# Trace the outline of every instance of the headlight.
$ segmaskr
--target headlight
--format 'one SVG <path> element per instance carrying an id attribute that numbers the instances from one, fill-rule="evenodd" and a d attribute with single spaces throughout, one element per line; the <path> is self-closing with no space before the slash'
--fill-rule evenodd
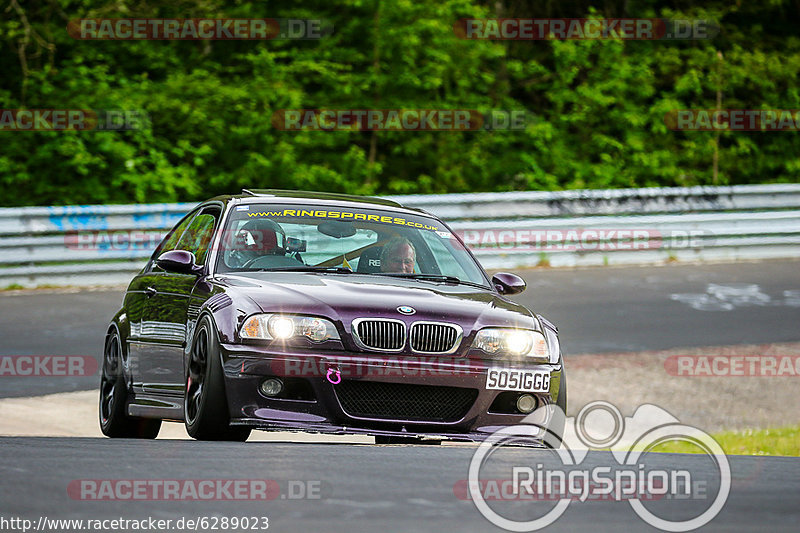
<path id="1" fill-rule="evenodd" d="M 260 314 L 249 317 L 240 329 L 241 338 L 271 340 L 275 339 L 284 340 L 294 337 L 304 337 L 314 342 L 321 342 L 333 339 L 339 339 L 338 333 L 333 323 L 326 319 L 315 317 L 272 314 Z"/>
<path id="2" fill-rule="evenodd" d="M 272 337 L 276 339 L 288 339 L 294 335 L 295 328 L 294 319 L 278 315 L 273 315 L 267 322 L 267 330 Z"/>
<path id="3" fill-rule="evenodd" d="M 496 354 L 518 356 L 524 356 L 549 361 L 549 356 L 548 344 L 543 334 L 535 331 L 527 330 L 500 328 L 487 328 L 479 331 L 473 342 L 472 347 L 490 354 Z"/>
<path id="4" fill-rule="evenodd" d="M 544 329 L 548 345 L 550 356 L 550 363 L 554 364 L 558 363 L 560 351 L 560 347 L 557 333 L 552 329 L 545 327 Z"/>

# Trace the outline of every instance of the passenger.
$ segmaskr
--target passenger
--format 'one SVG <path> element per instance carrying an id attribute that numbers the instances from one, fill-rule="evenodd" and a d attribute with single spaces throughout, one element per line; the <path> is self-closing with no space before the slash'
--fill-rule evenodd
<path id="1" fill-rule="evenodd" d="M 381 266 L 381 272 L 388 273 L 413 273 L 415 264 L 416 253 L 412 244 L 408 239 L 401 237 L 394 237 L 384 246 L 380 256 Z"/>

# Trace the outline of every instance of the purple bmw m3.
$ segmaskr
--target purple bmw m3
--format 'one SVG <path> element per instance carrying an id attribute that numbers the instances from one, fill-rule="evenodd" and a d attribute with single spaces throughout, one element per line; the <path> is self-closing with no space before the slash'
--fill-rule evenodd
<path id="1" fill-rule="evenodd" d="M 480 441 L 501 427 L 517 423 L 540 406 L 566 407 L 566 382 L 556 326 L 506 297 L 525 290 L 524 280 L 506 272 L 489 277 L 457 236 L 436 216 L 386 200 L 345 195 L 272 190 L 245 190 L 241 195 L 216 197 L 198 205 L 167 234 L 146 265 L 129 284 L 122 307 L 109 324 L 105 339 L 99 410 L 101 430 L 109 437 L 155 438 L 163 421 L 183 422 L 190 436 L 204 440 L 246 440 L 252 429 L 374 435 L 377 443 L 437 443 L 447 439 Z M 557 445 L 564 428 L 551 426 L 551 431 Z"/>

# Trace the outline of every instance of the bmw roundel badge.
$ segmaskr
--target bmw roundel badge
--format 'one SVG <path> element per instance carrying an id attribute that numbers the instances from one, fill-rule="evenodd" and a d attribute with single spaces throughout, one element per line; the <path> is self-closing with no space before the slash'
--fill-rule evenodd
<path id="1" fill-rule="evenodd" d="M 416 313 L 416 311 L 413 307 L 407 306 L 403 305 L 405 306 L 401 306 L 397 307 L 397 311 L 402 314 L 407 315 L 412 315 Z"/>

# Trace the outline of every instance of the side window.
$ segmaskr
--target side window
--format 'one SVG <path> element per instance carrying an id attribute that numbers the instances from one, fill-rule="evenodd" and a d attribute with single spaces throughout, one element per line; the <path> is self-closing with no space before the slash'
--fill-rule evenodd
<path id="1" fill-rule="evenodd" d="M 190 224 L 198 211 L 194 211 L 181 220 L 167 235 L 158 246 L 152 256 L 153 261 L 163 253 L 175 249 L 179 239 L 186 229 Z"/>
<path id="2" fill-rule="evenodd" d="M 214 229 L 216 225 L 220 212 L 219 208 L 214 207 L 206 209 L 192 220 L 190 224 L 177 243 L 176 249 L 186 250 L 194 253 L 197 264 L 205 264 L 214 233 Z"/>

